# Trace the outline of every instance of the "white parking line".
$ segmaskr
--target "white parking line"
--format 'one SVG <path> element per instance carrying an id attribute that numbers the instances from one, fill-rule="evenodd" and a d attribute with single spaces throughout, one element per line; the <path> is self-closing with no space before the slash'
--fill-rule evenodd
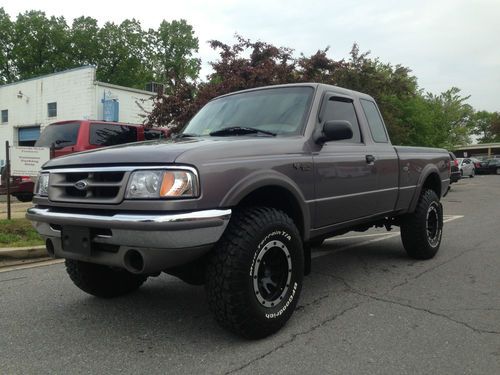
<path id="1" fill-rule="evenodd" d="M 51 259 L 51 260 L 36 262 L 31 263 L 22 265 L 13 266 L 2 268 L 0 268 L 0 273 L 1 273 L 20 270 L 33 268 L 52 265 L 57 264 L 63 263 L 65 259 Z"/>
<path id="2" fill-rule="evenodd" d="M 324 256 L 329 255 L 350 249 L 356 247 L 360 247 L 368 244 L 377 242 L 396 237 L 400 235 L 400 231 L 396 231 L 388 234 L 386 233 L 368 234 L 356 236 L 341 237 L 333 238 L 326 240 L 326 242 L 330 242 L 338 240 L 349 239 L 361 238 L 372 237 L 377 236 L 378 238 L 368 240 L 347 245 L 336 249 L 313 252 L 311 256 L 313 259 Z M 444 215 L 443 220 L 444 223 L 450 222 L 464 217 L 464 215 Z"/>

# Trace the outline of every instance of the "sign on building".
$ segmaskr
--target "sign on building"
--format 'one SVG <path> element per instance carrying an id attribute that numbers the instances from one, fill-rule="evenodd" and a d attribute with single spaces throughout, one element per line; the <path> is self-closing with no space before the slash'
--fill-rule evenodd
<path id="1" fill-rule="evenodd" d="M 10 152 L 11 166 L 11 176 L 36 176 L 41 169 L 42 165 L 50 159 L 50 149 L 41 147 L 12 147 Z"/>

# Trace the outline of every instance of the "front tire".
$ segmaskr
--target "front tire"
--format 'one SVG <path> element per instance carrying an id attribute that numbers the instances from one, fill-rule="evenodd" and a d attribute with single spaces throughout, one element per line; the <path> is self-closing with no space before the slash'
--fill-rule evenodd
<path id="1" fill-rule="evenodd" d="M 147 276 L 133 274 L 123 269 L 117 269 L 102 265 L 84 262 L 76 260 L 66 259 L 65 262 L 67 272 L 74 284 L 79 288 L 87 293 L 98 297 L 109 298 L 120 296 L 130 293 L 138 289 L 146 280 Z"/>
<path id="2" fill-rule="evenodd" d="M 259 339 L 275 333 L 289 320 L 295 309 L 301 291 L 304 272 L 304 257 L 301 237 L 294 223 L 284 212 L 271 208 L 246 208 L 235 212 L 223 236 L 219 242 L 207 266 L 207 278 L 206 287 L 209 306 L 219 324 L 233 332 L 249 339 Z"/>
<path id="3" fill-rule="evenodd" d="M 404 247 L 410 257 L 417 259 L 430 259 L 434 257 L 439 249 L 442 237 L 443 221 L 443 215 L 442 206 L 437 195 L 433 190 L 427 189 L 422 192 L 416 209 L 413 213 L 406 216 L 401 225 L 401 236 Z"/>

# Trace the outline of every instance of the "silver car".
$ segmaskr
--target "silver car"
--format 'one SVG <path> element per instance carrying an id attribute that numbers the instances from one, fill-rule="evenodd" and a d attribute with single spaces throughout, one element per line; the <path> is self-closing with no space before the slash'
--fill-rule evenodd
<path id="1" fill-rule="evenodd" d="M 473 162 L 470 158 L 458 158 L 458 164 L 461 175 L 462 178 L 467 176 L 471 178 L 475 177 L 475 166 Z"/>

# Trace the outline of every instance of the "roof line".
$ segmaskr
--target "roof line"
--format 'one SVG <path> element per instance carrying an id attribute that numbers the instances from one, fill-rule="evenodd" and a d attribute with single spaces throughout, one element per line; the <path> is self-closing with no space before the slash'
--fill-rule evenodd
<path id="1" fill-rule="evenodd" d="M 156 95 L 155 94 L 154 92 L 128 87 L 114 84 L 107 83 L 99 81 L 94 81 L 94 84 L 105 87 L 118 89 L 147 95 L 152 96 Z"/>
<path id="2" fill-rule="evenodd" d="M 25 79 L 1 85 L 0 84 L 0 89 L 4 87 L 10 86 L 36 80 L 58 75 L 75 71 L 79 70 L 88 69 L 90 68 L 95 70 L 96 68 L 95 66 L 91 65 L 85 65 L 83 66 L 82 66 L 65 70 L 47 74 L 35 77 Z"/>

